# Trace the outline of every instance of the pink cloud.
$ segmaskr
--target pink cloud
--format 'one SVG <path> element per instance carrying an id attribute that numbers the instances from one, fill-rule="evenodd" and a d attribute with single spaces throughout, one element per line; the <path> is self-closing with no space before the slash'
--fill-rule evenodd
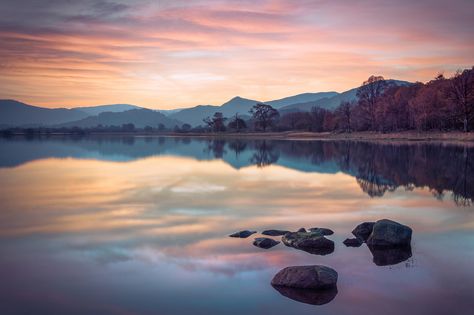
<path id="1" fill-rule="evenodd" d="M 119 4 L 103 6 L 58 3 L 57 6 L 22 9 L 7 1 L 0 8 L 5 18 L 0 25 L 0 47 L 2 98 L 16 98 L 36 104 L 50 106 L 122 102 L 162 108 L 195 105 L 196 101 L 218 104 L 237 94 L 256 99 L 272 99 L 302 92 L 332 90 L 342 91 L 356 86 L 372 73 L 414 81 L 427 81 L 440 71 L 451 71 L 472 65 L 474 45 L 470 39 L 473 21 L 474 4 L 458 1 L 448 4 L 442 1 L 410 3 L 363 1 L 356 3 L 325 1 L 208 1 L 189 2 L 165 2 L 158 5 L 135 0 L 125 7 Z M 91 92 L 86 97 L 77 92 L 85 87 Z M 222 78 L 217 82 L 209 83 L 208 77 Z M 206 74 L 200 81 L 198 73 Z M 191 81 L 186 80 L 190 75 L 196 78 Z"/>

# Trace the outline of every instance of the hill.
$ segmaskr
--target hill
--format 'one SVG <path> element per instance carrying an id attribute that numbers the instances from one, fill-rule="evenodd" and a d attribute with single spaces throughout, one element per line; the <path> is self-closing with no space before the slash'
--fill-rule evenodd
<path id="1" fill-rule="evenodd" d="M 87 114 L 91 116 L 99 115 L 100 113 L 107 112 L 122 112 L 134 109 L 139 109 L 144 108 L 135 105 L 127 104 L 112 104 L 108 105 L 89 106 L 85 107 L 77 107 L 73 108 L 76 109 L 86 113 Z"/>
<path id="2" fill-rule="evenodd" d="M 122 112 L 105 112 L 76 121 L 61 124 L 60 127 L 73 127 L 88 128 L 95 127 L 99 125 L 106 126 L 120 126 L 124 124 L 133 123 L 138 128 L 142 128 L 149 126 L 156 128 L 161 124 L 168 128 L 172 128 L 176 125 L 182 126 L 182 122 L 168 117 L 160 112 L 148 109 L 134 109 Z"/>
<path id="3" fill-rule="evenodd" d="M 81 119 L 87 117 L 89 114 L 77 109 L 70 109 L 62 108 L 52 109 L 33 106 L 14 100 L 0 100 L 0 123 L 3 127 L 12 126 L 34 127 L 58 124 Z"/>
<path id="4" fill-rule="evenodd" d="M 279 109 L 285 106 L 302 103 L 313 102 L 321 99 L 328 98 L 338 95 L 340 93 L 331 91 L 331 92 L 306 93 L 304 93 L 275 100 L 265 102 L 265 104 L 271 105 L 273 108 Z"/>

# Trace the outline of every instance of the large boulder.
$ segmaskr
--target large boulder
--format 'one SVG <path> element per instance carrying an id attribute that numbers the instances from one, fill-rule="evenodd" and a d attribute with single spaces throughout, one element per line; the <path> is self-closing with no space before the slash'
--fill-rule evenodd
<path id="1" fill-rule="evenodd" d="M 269 230 L 266 230 L 261 233 L 261 234 L 271 236 L 280 236 L 285 235 L 285 234 L 290 232 L 291 231 L 283 230 L 278 230 L 273 229 Z"/>
<path id="2" fill-rule="evenodd" d="M 409 246 L 411 242 L 412 233 L 412 229 L 407 226 L 401 224 L 387 219 L 383 219 L 378 221 L 374 224 L 372 232 L 366 242 L 368 246 L 377 247 L 390 247 L 405 246 Z"/>
<path id="3" fill-rule="evenodd" d="M 229 235 L 230 237 L 239 238 L 246 238 L 250 236 L 251 235 L 256 233 L 256 231 L 253 231 L 246 230 L 238 232 Z"/>
<path id="4" fill-rule="evenodd" d="M 317 228 L 310 228 L 309 231 L 313 232 L 317 232 L 322 234 L 323 235 L 330 235 L 334 234 L 334 231 L 328 228 L 321 228 L 315 227 Z"/>
<path id="5" fill-rule="evenodd" d="M 332 301 L 336 296 L 338 292 L 336 287 L 330 289 L 320 290 L 306 289 L 302 289 L 280 286 L 274 286 L 275 289 L 282 295 L 298 302 L 314 305 L 323 305 L 328 303 Z"/>
<path id="6" fill-rule="evenodd" d="M 375 222 L 366 222 L 359 224 L 352 232 L 352 234 L 358 238 L 359 238 L 364 241 L 366 241 L 372 232 Z"/>
<path id="7" fill-rule="evenodd" d="M 330 267 L 319 265 L 311 265 L 309 266 L 295 266 L 287 267 L 279 271 L 273 278 L 271 282 L 272 286 L 279 286 L 303 289 L 307 289 L 322 290 L 335 288 L 336 286 L 338 275 L 336 271 Z"/>
<path id="8" fill-rule="evenodd" d="M 303 250 L 312 254 L 322 255 L 331 254 L 334 250 L 334 242 L 326 238 L 319 232 L 292 232 L 285 234 L 282 238 L 283 243 L 287 246 L 297 249 Z"/>
<path id="9" fill-rule="evenodd" d="M 268 249 L 277 245 L 281 242 L 277 241 L 276 241 L 270 238 L 255 238 L 255 239 L 253 243 L 254 246 L 265 249 Z"/>

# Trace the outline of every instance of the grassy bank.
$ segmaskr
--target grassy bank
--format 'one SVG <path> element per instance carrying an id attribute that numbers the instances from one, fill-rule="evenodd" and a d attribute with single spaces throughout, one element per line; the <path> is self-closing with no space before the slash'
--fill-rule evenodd
<path id="1" fill-rule="evenodd" d="M 10 134 L 9 136 L 65 136 L 69 135 L 80 136 L 149 136 L 158 137 L 162 136 L 169 137 L 189 137 L 236 138 L 262 139 L 317 140 L 341 140 L 364 141 L 433 141 L 466 142 L 474 142 L 474 132 L 465 133 L 461 132 L 417 132 L 411 131 L 392 133 L 364 132 L 342 133 L 323 132 L 319 133 L 313 132 L 291 131 L 285 132 L 254 132 L 232 133 L 227 132 L 219 133 L 178 133 L 174 132 L 154 133 L 149 133 L 141 131 L 133 132 L 87 132 L 81 135 L 60 132 L 31 134 L 19 133 Z"/>

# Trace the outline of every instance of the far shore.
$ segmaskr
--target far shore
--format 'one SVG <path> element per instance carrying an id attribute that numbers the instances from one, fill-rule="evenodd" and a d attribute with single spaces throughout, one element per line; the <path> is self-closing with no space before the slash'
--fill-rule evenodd
<path id="1" fill-rule="evenodd" d="M 83 134 L 63 133 L 59 132 L 30 134 L 22 133 L 15 133 L 9 136 L 19 136 L 23 135 L 34 136 L 59 136 L 64 135 L 87 136 L 119 136 L 180 137 L 207 138 L 235 138 L 258 139 L 293 140 L 336 140 L 359 141 L 374 141 L 379 142 L 392 141 L 396 142 L 403 141 L 425 141 L 448 142 L 474 142 L 474 132 L 424 132 L 406 131 L 394 133 L 366 132 L 339 133 L 327 132 L 312 132 L 298 131 L 276 132 L 249 132 L 233 133 L 229 132 L 215 133 L 211 132 L 207 133 L 182 133 L 172 132 L 152 133 L 140 131 L 134 132 L 87 132 Z"/>

